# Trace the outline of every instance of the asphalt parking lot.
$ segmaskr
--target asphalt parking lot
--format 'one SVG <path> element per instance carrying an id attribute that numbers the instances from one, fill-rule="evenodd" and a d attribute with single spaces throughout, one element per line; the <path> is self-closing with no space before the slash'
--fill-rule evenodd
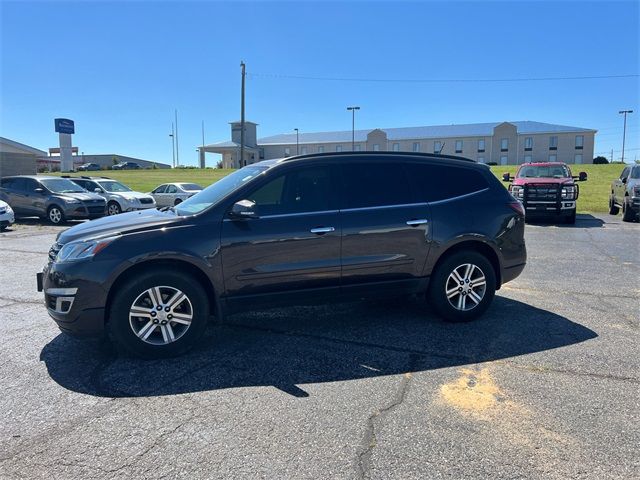
<path id="1" fill-rule="evenodd" d="M 522 276 L 500 290 L 487 314 L 476 323 L 456 325 L 440 322 L 419 299 L 280 309 L 232 316 L 226 325 L 212 327 L 195 352 L 177 359 L 150 362 L 115 356 L 107 343 L 78 341 L 61 335 L 48 316 L 35 286 L 35 273 L 41 269 L 59 228 L 28 222 L 0 235 L 2 262 L 0 298 L 1 377 L 0 416 L 0 478 L 356 478 L 594 478 L 638 478 L 640 468 L 640 224 L 624 224 L 619 217 L 582 215 L 575 226 L 531 225 L 527 227 L 529 262 Z"/>

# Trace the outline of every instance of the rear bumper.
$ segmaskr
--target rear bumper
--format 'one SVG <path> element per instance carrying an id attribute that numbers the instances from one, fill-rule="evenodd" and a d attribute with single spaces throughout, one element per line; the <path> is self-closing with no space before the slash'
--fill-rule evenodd
<path id="1" fill-rule="evenodd" d="M 501 276 L 501 284 L 504 284 L 513 280 L 521 274 L 525 267 L 526 263 L 521 264 L 502 269 Z"/>

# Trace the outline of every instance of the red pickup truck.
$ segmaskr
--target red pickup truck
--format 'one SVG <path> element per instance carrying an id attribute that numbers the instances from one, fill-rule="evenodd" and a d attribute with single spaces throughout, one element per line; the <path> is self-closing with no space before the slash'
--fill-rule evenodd
<path id="1" fill-rule="evenodd" d="M 503 174 L 503 181 L 512 182 L 509 188 L 510 193 L 523 204 L 527 217 L 561 217 L 565 223 L 574 224 L 576 217 L 576 202 L 579 195 L 579 187 L 576 182 L 588 180 L 586 172 L 580 172 L 579 176 L 572 176 L 569 166 L 560 162 L 523 163 L 518 169 L 514 178 L 510 177 L 509 173 Z"/>

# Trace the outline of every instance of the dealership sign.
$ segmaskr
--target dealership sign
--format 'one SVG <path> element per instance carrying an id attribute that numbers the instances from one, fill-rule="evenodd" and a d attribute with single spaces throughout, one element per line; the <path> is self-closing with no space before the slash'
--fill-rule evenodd
<path id="1" fill-rule="evenodd" d="M 74 122 L 73 120 L 61 118 L 54 119 L 55 127 L 55 132 L 59 133 L 68 134 L 75 134 Z"/>

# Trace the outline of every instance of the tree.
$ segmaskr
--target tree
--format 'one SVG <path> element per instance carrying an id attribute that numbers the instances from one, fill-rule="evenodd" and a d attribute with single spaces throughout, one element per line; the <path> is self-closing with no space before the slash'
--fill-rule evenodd
<path id="1" fill-rule="evenodd" d="M 608 164 L 609 162 L 607 158 L 603 156 L 598 156 L 593 159 L 593 164 Z"/>
<path id="2" fill-rule="evenodd" d="M 112 158 L 112 161 L 113 165 L 117 165 L 119 162 L 118 157 L 114 155 Z"/>

